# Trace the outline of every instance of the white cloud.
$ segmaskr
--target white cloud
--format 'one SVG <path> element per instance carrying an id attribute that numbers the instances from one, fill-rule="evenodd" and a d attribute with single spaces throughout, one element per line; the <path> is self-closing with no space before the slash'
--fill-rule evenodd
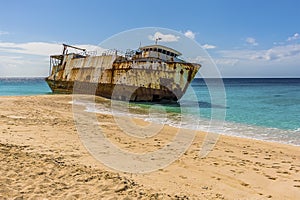
<path id="1" fill-rule="evenodd" d="M 296 56 L 300 56 L 300 45 L 288 45 L 284 46 L 280 46 L 274 47 L 270 49 L 261 51 L 260 53 L 255 56 L 254 55 L 253 59 L 274 60 L 285 60 Z"/>
<path id="2" fill-rule="evenodd" d="M 239 61 L 238 59 L 234 58 L 216 58 L 218 59 L 214 59 L 215 63 L 219 66 L 225 66 L 223 65 L 230 66 L 235 66 Z"/>
<path id="3" fill-rule="evenodd" d="M 31 77 L 44 76 L 44 77 L 48 75 L 49 67 L 49 59 L 44 59 L 39 56 L 37 58 L 36 56 L 20 55 L 17 56 L 13 54 L 9 54 L 9 55 L 0 56 L 0 77 L 13 76 L 22 77 L 26 76 Z"/>
<path id="4" fill-rule="evenodd" d="M 0 56 L 0 61 L 1 59 L 0 64 L 2 64 L 3 66 L 12 67 L 16 67 L 18 65 L 23 64 L 27 61 L 21 56 L 16 56 L 10 55 L 12 56 Z"/>
<path id="5" fill-rule="evenodd" d="M 238 59 L 230 58 L 216 58 L 216 59 L 209 57 L 205 56 L 207 57 L 201 56 L 197 56 L 193 58 L 187 58 L 186 60 L 189 62 L 194 63 L 198 63 L 202 64 L 204 63 L 206 64 L 214 62 L 215 64 L 220 65 L 228 65 L 232 66 L 236 64 L 238 61 Z"/>
<path id="6" fill-rule="evenodd" d="M 6 43 L 0 42 L 0 51 L 8 53 L 12 53 L 27 54 L 33 55 L 48 56 L 52 54 L 58 54 L 62 53 L 62 46 L 61 44 L 53 43 L 37 42 L 21 43 Z M 96 51 L 99 53 L 103 52 L 103 49 L 100 47 L 92 45 L 74 45 L 81 48 L 85 48 L 88 50 Z"/>
<path id="7" fill-rule="evenodd" d="M 191 39 L 195 39 L 195 35 L 197 35 L 195 33 L 189 30 L 187 30 L 184 34 L 185 36 Z"/>
<path id="8" fill-rule="evenodd" d="M 205 44 L 201 46 L 202 48 L 207 49 L 215 49 L 216 47 L 217 46 L 206 44 Z"/>
<path id="9" fill-rule="evenodd" d="M 61 54 L 63 48 L 61 44 L 53 43 L 38 42 L 20 43 L 8 43 L 0 42 L 0 54 L 1 52 L 0 61 L 0 76 L 47 76 L 49 68 L 49 56 L 55 54 Z M 87 49 L 87 51 L 97 51 L 98 54 L 102 53 L 105 49 L 98 46 L 90 45 L 74 45 L 81 48 Z M 69 52 L 70 53 L 72 52 L 71 48 Z"/>
<path id="10" fill-rule="evenodd" d="M 26 54 L 35 55 L 48 56 L 51 54 L 61 53 L 62 47 L 60 44 L 48 43 L 39 42 L 19 43 L 5 43 L 1 42 L 0 45 L 0 51 L 8 53 L 13 53 Z"/>
<path id="11" fill-rule="evenodd" d="M 10 33 L 5 31 L 0 31 L 0 36 L 3 35 L 8 35 Z"/>
<path id="12" fill-rule="evenodd" d="M 262 50 L 248 50 L 244 49 L 234 50 L 218 51 L 218 56 L 215 60 L 216 64 L 221 67 L 220 69 L 223 76 L 228 77 L 272 77 L 276 76 L 281 77 L 299 77 L 300 75 L 299 71 L 300 55 L 300 44 L 298 45 L 289 45 L 275 46 L 271 48 Z M 223 60 L 219 60 L 220 57 Z"/>
<path id="13" fill-rule="evenodd" d="M 253 46 L 257 46 L 258 44 L 256 41 L 256 39 L 251 37 L 247 37 L 249 38 L 246 38 L 246 42 L 251 45 Z"/>
<path id="14" fill-rule="evenodd" d="M 153 41 L 154 41 L 159 38 L 161 38 L 160 40 L 163 42 L 174 42 L 179 41 L 177 40 L 181 37 L 170 34 L 164 34 L 160 32 L 157 32 L 153 35 L 149 35 L 148 38 Z"/>
<path id="15" fill-rule="evenodd" d="M 228 58 L 242 60 L 253 60 L 254 56 L 259 54 L 258 52 L 260 51 L 250 50 L 221 50 L 223 51 L 218 51 L 218 52 L 221 56 L 221 58 Z"/>
<path id="16" fill-rule="evenodd" d="M 191 63 L 206 63 L 210 61 L 210 58 L 202 56 L 198 56 L 194 57 L 187 57 L 185 60 Z"/>
<path id="17" fill-rule="evenodd" d="M 276 76 L 281 77 L 299 77 L 300 75 L 299 71 L 300 55 L 300 44 L 277 44 L 270 48 L 260 49 L 252 49 L 246 48 L 242 49 L 222 50 L 214 50 L 212 55 L 212 59 L 219 69 L 223 77 L 272 77 Z M 208 69 L 212 66 L 208 61 L 210 60 L 200 57 L 191 60 L 202 64 L 204 70 Z M 256 41 L 251 40 L 255 43 Z"/>
<path id="18" fill-rule="evenodd" d="M 231 58 L 235 58 L 239 60 L 250 60 L 257 61 L 261 60 L 268 61 L 285 61 L 291 59 L 295 59 L 299 60 L 300 58 L 300 44 L 295 44 L 297 45 L 290 45 L 276 46 L 269 49 L 263 50 L 237 50 L 219 51 L 219 53 L 223 56 L 221 57 Z"/>
<path id="19" fill-rule="evenodd" d="M 299 33 L 295 33 L 293 36 L 289 37 L 288 37 L 287 41 L 291 41 L 295 40 L 300 39 L 300 34 Z"/>

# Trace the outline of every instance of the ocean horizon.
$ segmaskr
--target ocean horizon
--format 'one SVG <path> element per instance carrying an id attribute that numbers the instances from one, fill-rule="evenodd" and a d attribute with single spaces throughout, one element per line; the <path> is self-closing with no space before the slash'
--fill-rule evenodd
<path id="1" fill-rule="evenodd" d="M 183 125 L 191 129 L 214 132 L 222 134 L 290 144 L 300 146 L 300 78 L 224 78 L 223 81 L 225 87 L 226 97 L 226 105 L 216 105 L 212 103 L 209 90 L 204 79 L 195 78 L 191 86 L 197 97 L 197 101 L 193 102 L 188 101 L 184 101 L 190 97 L 188 92 L 180 101 L 180 105 L 188 105 L 193 111 L 193 106 L 199 106 L 200 113 L 187 113 L 190 120 Z M 182 115 L 179 105 L 169 104 L 163 104 L 161 108 L 149 103 L 130 103 L 130 113 L 119 110 L 112 110 L 110 100 L 107 100 L 106 103 L 93 105 L 88 102 L 73 102 L 78 103 L 85 104 L 87 111 L 92 112 L 111 114 L 129 115 L 149 121 L 166 124 L 177 127 L 182 127 L 181 119 Z M 0 77 L 0 96 L 18 96 L 39 95 L 52 94 L 50 89 L 45 81 L 43 77 Z M 225 112 L 226 116 L 222 127 L 216 127 L 210 126 L 211 120 L 215 120 L 212 115 L 212 108 L 220 112 Z M 156 110 L 158 114 L 149 115 L 150 108 Z M 166 110 L 167 115 L 160 116 L 160 109 Z"/>

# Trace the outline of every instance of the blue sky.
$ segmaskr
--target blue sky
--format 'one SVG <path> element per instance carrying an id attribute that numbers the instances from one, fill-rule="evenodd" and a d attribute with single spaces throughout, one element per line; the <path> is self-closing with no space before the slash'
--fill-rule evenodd
<path id="1" fill-rule="evenodd" d="M 93 47 L 113 35 L 130 29 L 146 27 L 161 27 L 175 30 L 197 41 L 210 55 L 219 69 L 222 77 L 300 77 L 300 1 L 294 0 L 277 1 L 271 0 L 229 0 L 161 1 L 157 0 L 145 1 L 136 0 L 126 1 L 117 0 L 103 1 L 71 1 L 54 0 L 50 1 L 32 0 L 23 1 L 19 0 L 2 0 L 0 10 L 0 76 L 48 76 L 49 54 L 59 53 L 62 49 L 58 44 L 66 43 L 88 47 Z"/>

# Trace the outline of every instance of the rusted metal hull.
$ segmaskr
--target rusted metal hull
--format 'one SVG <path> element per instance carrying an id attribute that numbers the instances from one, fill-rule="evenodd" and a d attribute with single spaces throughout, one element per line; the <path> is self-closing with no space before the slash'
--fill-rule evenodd
<path id="1" fill-rule="evenodd" d="M 178 95 L 176 96 L 173 92 L 166 88 L 162 89 L 158 89 L 148 88 L 141 87 L 137 88 L 133 86 L 122 85 L 108 84 L 101 84 L 86 82 L 76 82 L 58 81 L 54 82 L 50 80 L 46 80 L 48 84 L 54 93 L 69 94 L 87 94 L 101 96 L 107 98 L 120 100 L 133 101 L 141 101 L 158 102 L 162 100 L 178 101 Z M 73 89 L 75 84 L 76 90 Z"/>
<path id="2" fill-rule="evenodd" d="M 153 101 L 158 102 L 162 100 L 169 100 L 176 101 L 183 96 L 190 82 L 192 81 L 200 67 L 200 64 L 195 64 L 179 62 L 165 62 L 158 60 L 139 60 L 129 61 L 115 55 L 94 56 L 83 58 L 74 58 L 74 55 L 65 55 L 60 63 L 52 67 L 51 75 L 45 79 L 54 93 L 70 93 L 91 94 L 113 99 L 135 101 Z"/>

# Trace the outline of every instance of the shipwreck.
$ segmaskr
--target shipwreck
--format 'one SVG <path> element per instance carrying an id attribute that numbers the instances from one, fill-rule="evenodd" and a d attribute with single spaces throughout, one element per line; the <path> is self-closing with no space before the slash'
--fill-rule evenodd
<path id="1" fill-rule="evenodd" d="M 158 102 L 165 100 L 177 101 L 182 97 L 201 66 L 200 64 L 187 62 L 179 58 L 181 53 L 171 48 L 157 44 L 141 47 L 136 50 L 127 50 L 124 54 L 116 50 L 107 51 L 99 55 L 89 52 L 85 49 L 63 44 L 63 51 L 61 55 L 50 55 L 50 66 L 49 77 L 46 78 L 46 82 L 54 93 L 76 93 L 91 94 L 107 98 L 120 100 L 137 101 Z M 68 53 L 68 48 L 76 49 L 80 53 Z"/>

